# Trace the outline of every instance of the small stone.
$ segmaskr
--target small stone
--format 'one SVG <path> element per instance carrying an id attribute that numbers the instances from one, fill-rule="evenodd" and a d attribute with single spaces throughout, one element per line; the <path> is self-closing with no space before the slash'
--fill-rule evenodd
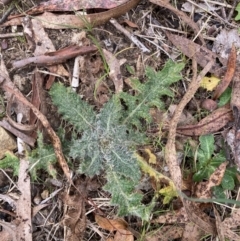
<path id="1" fill-rule="evenodd" d="M 201 103 L 201 107 L 206 110 L 211 111 L 215 110 L 217 107 L 217 102 L 211 99 L 207 99 L 205 100 Z"/>
<path id="2" fill-rule="evenodd" d="M 17 148 L 16 140 L 7 132 L 4 128 L 0 127 L 0 141 L 1 139 L 0 144 L 0 159 L 4 158 L 5 156 L 6 151 L 12 151 Z"/>

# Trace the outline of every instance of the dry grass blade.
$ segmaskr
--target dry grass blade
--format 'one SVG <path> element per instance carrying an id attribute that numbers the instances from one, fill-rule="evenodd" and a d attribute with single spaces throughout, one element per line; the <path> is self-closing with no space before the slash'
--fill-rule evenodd
<path id="1" fill-rule="evenodd" d="M 160 6 L 168 9 L 173 12 L 178 16 L 187 24 L 191 27 L 196 35 L 198 35 L 199 38 L 203 45 L 205 45 L 205 42 L 201 34 L 199 34 L 200 30 L 197 24 L 187 16 L 184 12 L 180 11 L 172 6 L 168 1 L 164 0 L 150 0 L 150 2 L 154 3 Z"/>
<path id="2" fill-rule="evenodd" d="M 221 224 L 221 218 L 216 208 L 213 206 L 215 218 L 216 220 L 216 226 L 218 234 L 218 237 L 220 241 L 225 241 L 224 234 L 224 229 L 222 229 Z"/>

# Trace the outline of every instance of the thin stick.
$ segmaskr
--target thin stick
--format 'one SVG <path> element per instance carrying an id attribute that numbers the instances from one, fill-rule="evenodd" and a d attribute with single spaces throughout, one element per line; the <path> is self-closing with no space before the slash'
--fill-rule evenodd
<path id="1" fill-rule="evenodd" d="M 12 33 L 0 34 L 0 38 L 6 38 L 19 37 L 24 36 L 23 32 L 18 32 L 16 33 Z"/>
<path id="2" fill-rule="evenodd" d="M 196 78 L 197 68 L 197 64 L 193 57 L 193 68 L 194 74 L 192 82 L 191 82 L 187 91 L 180 102 L 176 109 L 173 117 L 170 123 L 169 127 L 168 140 L 165 149 L 165 158 L 170 170 L 171 177 L 175 185 L 178 190 L 181 190 L 181 181 L 182 183 L 181 174 L 181 170 L 178 164 L 176 154 L 175 140 L 176 134 L 176 130 L 179 119 L 183 110 L 186 105 L 192 98 L 196 92 L 199 87 L 200 83 L 202 79 L 207 73 L 211 68 L 214 63 L 212 59 L 204 68 Z"/>
<path id="3" fill-rule="evenodd" d="M 142 52 L 148 53 L 151 51 L 143 45 L 135 36 L 131 34 L 124 28 L 114 19 L 111 19 L 110 22 L 113 26 L 121 32 L 133 42 L 136 46 L 140 48 Z"/>
<path id="4" fill-rule="evenodd" d="M 12 88 L 7 85 L 7 82 L 12 81 L 6 77 L 0 76 L 0 82 L 2 89 L 11 94 L 12 94 L 20 101 L 28 107 L 32 109 L 33 112 L 40 121 L 45 128 L 51 139 L 54 149 L 55 154 L 58 160 L 58 162 L 67 178 L 72 184 L 71 179 L 71 173 L 62 151 L 61 141 L 52 128 L 47 119 L 33 104 L 29 102 L 17 88 Z"/>
<path id="5" fill-rule="evenodd" d="M 178 10 L 179 9 L 174 8 L 170 3 L 164 0 L 148 0 L 151 2 L 155 4 L 168 9 L 173 12 L 178 16 L 187 24 L 192 28 L 196 35 L 199 31 L 199 28 L 197 24 L 183 12 Z M 199 38 L 203 45 L 205 45 L 205 42 L 201 34 L 199 34 Z"/>

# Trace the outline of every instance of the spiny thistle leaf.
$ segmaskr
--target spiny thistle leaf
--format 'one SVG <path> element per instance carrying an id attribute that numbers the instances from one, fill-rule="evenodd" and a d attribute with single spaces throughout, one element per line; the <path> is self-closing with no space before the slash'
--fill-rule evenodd
<path id="1" fill-rule="evenodd" d="M 198 159 L 200 162 L 204 162 L 210 160 L 214 152 L 214 136 L 212 135 L 206 135 L 204 136 L 200 136 L 199 140 L 200 142 L 200 147 L 198 151 Z"/>
<path id="2" fill-rule="evenodd" d="M 152 119 L 149 113 L 150 107 L 164 108 L 164 103 L 159 99 L 164 95 L 173 96 L 172 90 L 170 92 L 169 86 L 175 82 L 181 79 L 180 71 L 184 68 L 184 63 L 175 63 L 171 61 L 168 61 L 162 70 L 158 72 L 149 67 L 146 68 L 146 75 L 148 80 L 144 83 L 141 83 L 136 79 L 132 81 L 132 86 L 136 92 L 135 96 L 124 92 L 119 95 L 123 100 L 127 108 L 124 123 L 128 123 L 133 125 L 140 129 L 141 129 L 141 120 L 144 120 L 148 123 L 150 123 Z"/>
<path id="3" fill-rule="evenodd" d="M 18 175 L 19 169 L 20 161 L 17 156 L 16 156 L 12 153 L 8 151 L 5 153 L 6 157 L 1 160 L 0 161 L 0 168 L 3 169 L 9 168 L 13 169 L 13 175 L 16 176 Z"/>
<path id="4" fill-rule="evenodd" d="M 111 193 L 112 195 L 111 203 L 119 206 L 118 215 L 122 216 L 126 215 L 130 213 L 137 216 L 141 217 L 142 219 L 147 221 L 149 219 L 150 213 L 152 209 L 152 205 L 146 206 L 141 203 L 142 197 L 142 195 L 138 193 L 134 192 L 134 186 L 136 186 L 137 182 L 123 177 L 121 176 L 116 172 L 108 170 L 107 174 L 107 178 L 108 182 L 107 183 L 104 187 L 104 191 L 105 190 Z"/>
<path id="5" fill-rule="evenodd" d="M 53 102 L 58 108 L 59 113 L 63 115 L 63 118 L 75 126 L 76 129 L 80 132 L 87 129 L 88 128 L 90 128 L 92 123 L 93 123 L 95 116 L 92 106 L 81 100 L 77 94 L 73 92 L 70 88 L 65 88 L 63 85 L 59 84 L 55 84 L 51 89 L 50 93 Z"/>
<path id="6" fill-rule="evenodd" d="M 99 113 L 94 113 L 92 107 L 85 102 L 75 93 L 61 85 L 55 85 L 52 87 L 51 94 L 53 101 L 57 106 L 64 119 L 68 120 L 77 130 L 81 134 L 81 138 L 73 141 L 70 151 L 70 156 L 80 161 L 79 172 L 91 176 L 99 174 L 105 171 L 108 183 L 103 188 L 112 194 L 112 198 L 111 203 L 119 206 L 119 215 L 133 214 L 138 216 L 147 221 L 154 204 L 146 206 L 141 203 L 142 198 L 141 194 L 136 193 L 135 188 L 140 181 L 141 173 L 139 164 L 133 151 L 137 141 L 139 145 L 144 139 L 142 134 L 140 134 L 132 129 L 132 124 L 140 128 L 142 119 L 145 119 L 148 124 L 152 120 L 149 111 L 151 107 L 161 108 L 165 105 L 159 99 L 164 95 L 173 96 L 172 92 L 169 90 L 169 86 L 181 78 L 180 73 L 184 64 L 176 64 L 169 61 L 165 66 L 162 71 L 156 72 L 149 67 L 146 71 L 148 81 L 143 84 L 134 79 L 132 85 L 136 93 L 135 97 L 126 93 L 121 93 L 120 96 L 114 95 L 111 99 L 102 109 Z M 120 98 L 124 101 L 127 111 L 123 111 Z M 125 122 L 122 121 L 125 114 Z"/>
<path id="7" fill-rule="evenodd" d="M 141 175 L 140 168 L 136 159 L 133 154 L 132 148 L 134 146 L 137 139 L 136 135 L 132 137 L 129 133 L 133 133 L 132 130 L 128 130 L 126 126 L 121 124 L 120 121 L 122 113 L 122 109 L 120 101 L 117 95 L 114 95 L 108 103 L 107 102 L 99 113 L 92 113 L 93 118 L 88 117 L 90 125 L 86 126 L 86 129 L 77 129 L 82 130 L 80 139 L 74 140 L 70 150 L 70 156 L 80 161 L 79 172 L 91 176 L 99 174 L 103 171 L 106 173 L 108 182 L 105 187 L 112 195 L 112 203 L 119 206 L 119 215 L 133 214 L 137 215 L 146 220 L 149 217 L 151 208 L 146 207 L 141 203 L 142 195 L 136 193 L 135 188 L 140 180 Z M 71 123 L 75 126 L 75 119 L 76 112 L 66 111 L 72 109 L 72 105 L 76 110 L 78 107 L 78 112 L 82 113 L 81 107 L 90 109 L 87 104 L 80 103 L 83 102 L 77 94 L 72 92 L 67 94 L 69 100 L 71 95 L 71 101 L 64 102 L 62 101 L 55 101 L 59 98 L 53 94 L 54 98 L 54 102 L 58 107 L 65 119 L 72 120 Z M 60 86 L 54 85 L 52 88 L 52 93 L 59 94 L 59 88 L 61 89 L 61 93 L 67 93 Z M 143 137 L 139 135 L 140 143 Z M 80 123 L 83 119 L 79 119 Z"/>
<path id="8" fill-rule="evenodd" d="M 119 124 L 121 106 L 118 98 L 115 96 L 104 106 L 100 113 L 96 115 L 96 119 L 91 128 L 83 132 L 81 140 L 76 140 L 70 150 L 70 155 L 75 158 L 79 158 L 82 160 L 79 171 L 88 175 L 92 176 L 100 173 L 101 170 L 106 170 L 106 167 L 114 167 L 114 171 L 118 172 L 119 174 L 130 178 L 137 181 L 140 177 L 140 170 L 136 161 L 130 148 L 133 142 L 127 133 L 126 126 Z"/>
<path id="9" fill-rule="evenodd" d="M 56 174 L 57 174 L 56 170 L 53 167 L 53 163 L 54 165 L 57 161 L 53 148 L 49 145 L 45 145 L 43 142 L 43 137 L 42 133 L 39 133 L 37 142 L 38 146 L 38 148 L 33 151 L 29 154 L 28 159 L 30 163 L 30 170 L 31 176 L 35 181 L 37 178 L 37 171 L 41 169 L 46 171 L 54 178 L 56 178 Z"/>

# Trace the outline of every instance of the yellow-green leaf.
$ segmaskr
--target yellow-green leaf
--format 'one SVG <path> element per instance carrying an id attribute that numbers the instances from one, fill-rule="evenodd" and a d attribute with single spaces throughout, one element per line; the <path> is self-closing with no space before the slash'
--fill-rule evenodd
<path id="1" fill-rule="evenodd" d="M 220 79 L 214 76 L 210 76 L 212 77 L 204 77 L 201 82 L 200 85 L 202 87 L 208 90 L 208 91 L 212 91 L 218 84 L 220 81 Z"/>
<path id="2" fill-rule="evenodd" d="M 152 177 L 159 183 L 162 181 L 164 181 L 164 183 L 168 183 L 168 186 L 163 187 L 165 188 L 160 188 L 160 189 L 156 191 L 165 197 L 164 198 L 163 203 L 166 204 L 170 202 L 170 200 L 178 195 L 176 188 L 172 180 L 166 176 L 158 172 L 147 163 L 144 159 L 144 158 L 137 154 L 136 155 L 137 159 L 142 170 L 145 173 Z"/>
<path id="3" fill-rule="evenodd" d="M 151 151 L 149 148 L 146 148 L 144 149 L 145 151 L 149 156 L 148 162 L 151 164 L 156 164 L 156 157 Z"/>

